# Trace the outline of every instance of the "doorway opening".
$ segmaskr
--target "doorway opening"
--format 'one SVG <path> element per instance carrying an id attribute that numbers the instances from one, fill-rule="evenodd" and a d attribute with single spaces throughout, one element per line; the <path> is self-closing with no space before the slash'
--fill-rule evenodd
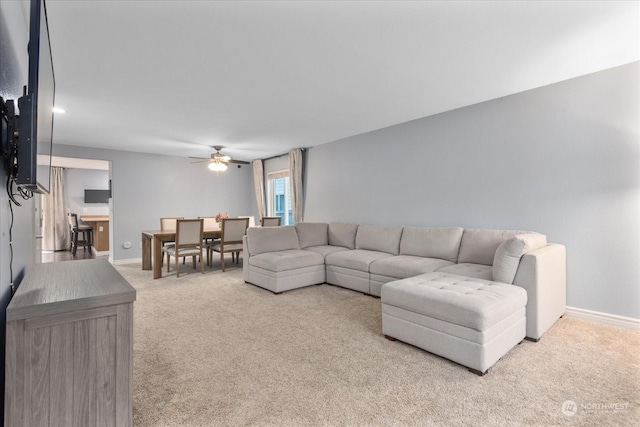
<path id="1" fill-rule="evenodd" d="M 112 198 L 98 201 L 85 198 L 85 190 L 110 190 L 112 173 L 111 161 L 90 159 L 52 156 L 52 168 L 61 168 L 61 188 L 55 189 L 53 185 L 49 195 L 38 195 L 35 203 L 36 247 L 40 262 L 49 262 L 88 258 L 104 258 L 113 261 L 113 230 L 111 226 L 113 217 Z M 71 251 L 71 238 L 69 230 L 69 214 L 76 214 L 80 224 L 91 226 L 92 245 L 86 248 L 78 247 L 75 257 Z"/>

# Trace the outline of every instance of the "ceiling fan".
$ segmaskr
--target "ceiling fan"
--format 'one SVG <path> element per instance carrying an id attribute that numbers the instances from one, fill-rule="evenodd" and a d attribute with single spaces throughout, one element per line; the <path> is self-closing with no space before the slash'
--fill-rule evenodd
<path id="1" fill-rule="evenodd" d="M 250 164 L 247 161 L 235 160 L 231 157 L 220 152 L 223 147 L 221 146 L 212 146 L 216 151 L 215 153 L 211 154 L 210 158 L 192 157 L 188 157 L 194 159 L 199 159 L 199 161 L 209 161 L 208 167 L 210 170 L 218 172 L 225 171 L 228 167 L 228 163 L 245 164 Z M 197 161 L 192 163 L 198 163 Z"/>

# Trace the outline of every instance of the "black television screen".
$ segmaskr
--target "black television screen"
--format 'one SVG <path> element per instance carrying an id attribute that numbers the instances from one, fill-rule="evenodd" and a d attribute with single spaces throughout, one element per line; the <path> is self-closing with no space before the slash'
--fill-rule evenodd
<path id="1" fill-rule="evenodd" d="M 29 63 L 28 89 L 27 94 L 17 100 L 20 114 L 16 182 L 18 186 L 38 193 L 48 193 L 50 184 L 53 122 L 53 111 L 55 95 L 55 83 L 45 3 L 44 0 L 31 0 L 30 11 L 30 34 L 28 47 Z"/>
<path id="2" fill-rule="evenodd" d="M 95 190 L 85 189 L 85 193 L 84 200 L 85 203 L 109 203 L 110 190 Z"/>

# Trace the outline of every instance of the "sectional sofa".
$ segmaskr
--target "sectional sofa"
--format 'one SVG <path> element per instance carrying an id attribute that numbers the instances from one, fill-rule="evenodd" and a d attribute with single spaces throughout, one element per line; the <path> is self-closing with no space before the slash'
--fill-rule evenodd
<path id="1" fill-rule="evenodd" d="M 528 231 L 423 227 L 376 226 L 334 222 L 330 223 L 299 223 L 294 226 L 249 228 L 243 242 L 243 274 L 245 282 L 279 293 L 311 285 L 326 283 L 343 287 L 381 298 L 383 333 L 389 339 L 403 341 L 466 366 L 473 372 L 482 375 L 500 358 L 526 337 L 536 342 L 564 313 L 566 306 L 566 258 L 564 245 L 547 243 L 545 235 Z"/>

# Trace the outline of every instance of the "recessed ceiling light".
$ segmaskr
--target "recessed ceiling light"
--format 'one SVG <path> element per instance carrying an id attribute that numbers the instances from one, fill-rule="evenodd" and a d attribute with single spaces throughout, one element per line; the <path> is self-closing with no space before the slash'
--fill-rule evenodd
<path id="1" fill-rule="evenodd" d="M 62 113 L 60 114 L 66 113 L 66 110 L 63 109 L 58 107 L 54 107 L 53 110 L 54 113 Z"/>

